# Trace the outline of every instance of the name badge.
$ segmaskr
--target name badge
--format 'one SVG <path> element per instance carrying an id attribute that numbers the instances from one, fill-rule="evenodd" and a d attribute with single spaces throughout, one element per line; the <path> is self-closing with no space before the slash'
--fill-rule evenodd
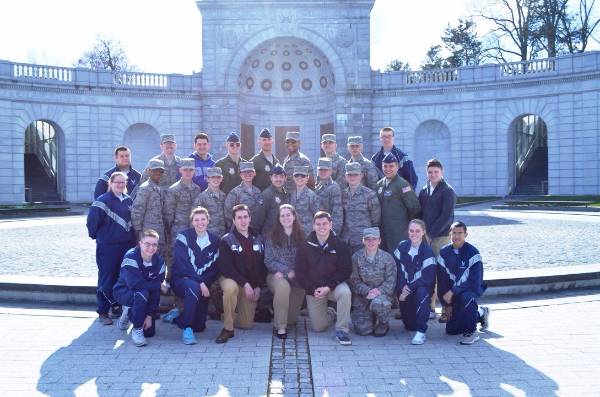
<path id="1" fill-rule="evenodd" d="M 257 252 L 258 252 L 262 249 L 261 248 L 260 244 L 254 244 L 253 246 L 253 250 Z"/>
<path id="2" fill-rule="evenodd" d="M 235 172 L 234 168 L 229 168 L 229 173 L 230 175 L 234 175 L 235 173 Z"/>
<path id="3" fill-rule="evenodd" d="M 384 191 L 383 195 L 385 196 L 383 197 L 388 197 L 392 196 L 392 192 L 390 190 L 386 190 L 387 191 Z"/>

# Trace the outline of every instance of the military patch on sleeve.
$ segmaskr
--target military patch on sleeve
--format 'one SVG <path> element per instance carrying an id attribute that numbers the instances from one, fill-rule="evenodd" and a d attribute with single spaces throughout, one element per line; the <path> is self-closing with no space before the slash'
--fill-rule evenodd
<path id="1" fill-rule="evenodd" d="M 406 193 L 412 190 L 410 186 L 405 186 L 407 187 L 402 188 L 402 192 L 405 193 Z"/>

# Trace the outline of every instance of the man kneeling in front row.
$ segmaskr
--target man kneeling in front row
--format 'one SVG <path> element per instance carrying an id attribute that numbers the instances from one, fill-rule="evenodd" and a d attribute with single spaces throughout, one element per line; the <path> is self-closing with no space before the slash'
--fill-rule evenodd
<path id="1" fill-rule="evenodd" d="M 313 216 L 313 230 L 309 235 L 306 241 L 299 245 L 295 260 L 296 278 L 301 287 L 306 290 L 307 307 L 312 329 L 316 332 L 324 331 L 335 321 L 336 337 L 339 343 L 343 345 L 350 345 L 349 328 L 351 301 L 351 290 L 345 281 L 348 280 L 352 271 L 349 247 L 332 232 L 332 222 L 330 213 L 319 211 Z M 328 300 L 337 302 L 337 322 L 334 310 L 328 310 Z"/>
<path id="2" fill-rule="evenodd" d="M 467 226 L 462 222 L 454 222 L 450 228 L 452 244 L 445 245 L 440 251 L 437 274 L 439 300 L 445 305 L 448 318 L 446 325 L 446 332 L 451 335 L 462 334 L 460 344 L 471 345 L 481 338 L 477 333 L 477 324 L 480 323 L 482 331 L 489 327 L 489 308 L 477 305 L 477 300 L 484 292 L 487 287 L 483 281 L 483 265 L 480 253 L 474 246 L 466 242 L 467 232 Z"/>
<path id="3" fill-rule="evenodd" d="M 113 289 L 113 295 L 119 303 L 123 305 L 123 310 L 118 322 L 118 327 L 123 330 L 128 329 L 130 320 L 133 325 L 131 336 L 132 340 L 136 346 L 143 346 L 147 343 L 145 337 L 152 337 L 155 333 L 155 323 L 154 316 L 157 312 L 161 289 L 166 293 L 166 288 L 162 284 L 165 278 L 166 265 L 164 261 L 158 254 L 159 235 L 154 229 L 145 229 L 142 234 L 138 246 L 127 251 L 122 261 L 119 278 Z"/>

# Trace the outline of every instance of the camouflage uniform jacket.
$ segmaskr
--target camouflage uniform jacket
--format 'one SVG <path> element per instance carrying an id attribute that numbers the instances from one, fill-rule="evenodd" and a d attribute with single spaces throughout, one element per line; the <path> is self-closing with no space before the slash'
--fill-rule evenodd
<path id="1" fill-rule="evenodd" d="M 362 245 L 362 235 L 365 228 L 379 226 L 381 219 L 381 210 L 380 203 L 375 192 L 364 186 L 360 185 L 354 193 L 351 193 L 350 187 L 345 188 L 342 193 L 342 200 L 344 212 L 344 224 L 342 230 L 341 238 L 352 246 Z"/>
<path id="2" fill-rule="evenodd" d="M 305 235 L 308 236 L 313 229 L 313 217 L 315 213 L 319 211 L 320 206 L 319 201 L 319 197 L 311 190 L 307 186 L 299 193 L 295 190 L 290 193 L 290 203 L 296 210 L 299 222 Z"/>
<path id="3" fill-rule="evenodd" d="M 224 213 L 226 194 L 220 190 L 216 192 L 212 191 L 210 187 L 209 187 L 197 196 L 193 203 L 192 208 L 195 208 L 199 206 L 206 208 L 208 210 L 210 217 L 210 221 L 207 230 L 221 237 L 227 232 L 225 218 L 225 211 Z"/>
<path id="4" fill-rule="evenodd" d="M 338 183 L 330 179 L 326 182 L 320 181 L 316 187 L 315 192 L 319 197 L 320 201 L 320 210 L 328 212 L 332 216 L 333 230 L 338 236 L 341 233 L 343 222 L 342 191 Z"/>
<path id="5" fill-rule="evenodd" d="M 263 203 L 260 189 L 253 185 L 248 187 L 243 182 L 233 189 L 226 195 L 224 212 L 226 224 L 228 229 L 232 226 L 232 210 L 235 205 L 244 204 L 248 206 L 250 210 L 251 222 L 251 226 L 254 230 L 258 230 L 256 226 L 257 220 L 257 210 Z"/>
<path id="6" fill-rule="evenodd" d="M 327 156 L 332 162 L 332 179 L 337 182 L 342 189 L 345 185 L 345 164 L 348 162 L 345 158 L 337 153 L 334 153 L 331 157 Z"/>
<path id="7" fill-rule="evenodd" d="M 158 159 L 163 161 L 165 167 L 165 171 L 163 175 L 160 180 L 159 186 L 165 189 L 167 189 L 173 184 L 179 180 L 181 176 L 179 172 L 181 158 L 175 155 L 172 161 L 168 160 L 164 153 L 159 154 L 151 159 Z M 149 177 L 146 169 L 142 176 L 142 182 L 145 182 Z"/>
<path id="8" fill-rule="evenodd" d="M 246 160 L 240 157 L 237 163 L 228 155 L 216 161 L 215 166 L 221 168 L 223 176 L 222 182 L 220 186 L 222 191 L 227 195 L 230 191 L 241 183 L 241 178 L 239 170 L 239 163 Z"/>
<path id="9" fill-rule="evenodd" d="M 262 151 L 261 151 L 249 160 L 253 162 L 256 173 L 253 183 L 256 186 L 262 191 L 268 188 L 271 184 L 270 176 L 271 176 L 273 167 L 277 164 L 280 164 L 280 162 L 273 153 L 272 161 L 274 162 L 270 162 L 266 157 Z"/>
<path id="10" fill-rule="evenodd" d="M 286 173 L 287 179 L 285 187 L 288 192 L 295 190 L 295 184 L 293 180 L 293 175 L 294 167 L 301 166 L 309 166 L 309 176 L 314 182 L 314 171 L 311 163 L 309 158 L 305 155 L 299 151 L 291 155 L 286 156 L 283 162 L 283 167 Z"/>
<path id="11" fill-rule="evenodd" d="M 351 288 L 354 294 L 364 299 L 371 289 L 378 288 L 382 295 L 386 295 L 391 299 L 394 293 L 397 275 L 397 266 L 393 256 L 379 248 L 372 261 L 368 259 L 366 253 L 366 249 L 362 248 L 352 256 L 352 274 L 350 280 Z"/>
<path id="12" fill-rule="evenodd" d="M 381 211 L 382 219 L 381 223 L 382 239 L 384 242 L 386 251 L 392 253 L 396 248 L 399 242 L 408 238 L 408 224 L 410 220 L 418 216 L 421 208 L 417 197 L 409 182 L 399 176 L 395 176 L 390 182 L 384 177 L 378 183 L 377 195 L 381 204 Z"/>
<path id="13" fill-rule="evenodd" d="M 177 233 L 190 227 L 190 223 L 189 218 L 194 200 L 201 193 L 201 188 L 196 184 L 192 182 L 187 186 L 181 179 L 170 187 L 167 192 L 164 212 L 167 226 L 170 231 L 174 241 Z"/>
<path id="14" fill-rule="evenodd" d="M 260 205 L 255 216 L 256 220 L 257 230 L 259 230 L 263 236 L 268 236 L 274 226 L 278 220 L 279 210 L 280 205 L 289 203 L 289 197 L 284 187 L 280 192 L 272 185 L 268 187 L 268 188 L 261 192 L 262 201 L 262 205 Z"/>
<path id="15" fill-rule="evenodd" d="M 377 188 L 377 183 L 379 179 L 379 174 L 378 170 L 375 165 L 361 154 L 357 159 L 350 158 L 347 163 L 357 162 L 361 164 L 363 176 L 362 179 L 362 184 L 370 189 L 375 191 Z"/>
<path id="16" fill-rule="evenodd" d="M 165 241 L 165 233 L 163 209 L 165 200 L 165 189 L 149 180 L 139 186 L 135 200 L 134 200 L 131 212 L 131 223 L 138 235 L 145 229 L 153 229 L 157 231 L 160 237 L 161 242 Z"/>

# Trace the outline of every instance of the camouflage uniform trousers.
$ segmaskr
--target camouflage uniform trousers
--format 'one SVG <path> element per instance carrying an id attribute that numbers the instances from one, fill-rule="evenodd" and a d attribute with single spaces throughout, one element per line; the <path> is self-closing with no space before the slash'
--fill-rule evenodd
<path id="1" fill-rule="evenodd" d="M 353 294 L 351 317 L 356 333 L 360 335 L 368 335 L 372 333 L 377 324 L 388 324 L 392 308 L 392 298 L 386 295 L 380 295 L 371 300 Z"/>

